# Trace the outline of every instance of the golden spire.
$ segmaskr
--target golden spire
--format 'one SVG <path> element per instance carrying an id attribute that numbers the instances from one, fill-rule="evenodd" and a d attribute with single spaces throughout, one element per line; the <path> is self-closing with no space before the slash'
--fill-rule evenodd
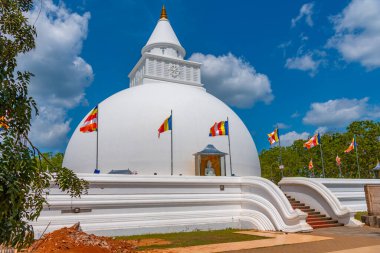
<path id="1" fill-rule="evenodd" d="M 160 19 L 168 19 L 165 7 L 163 4 L 161 12 Z"/>

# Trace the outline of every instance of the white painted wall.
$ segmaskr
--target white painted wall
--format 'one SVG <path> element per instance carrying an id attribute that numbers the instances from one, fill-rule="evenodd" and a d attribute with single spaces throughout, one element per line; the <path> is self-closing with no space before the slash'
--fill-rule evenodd
<path id="1" fill-rule="evenodd" d="M 244 228 L 263 230 L 279 230 L 289 232 L 308 231 L 312 229 L 305 221 L 307 215 L 299 210 L 293 210 L 285 196 L 278 187 L 268 180 L 258 177 L 198 177 L 162 176 L 108 175 L 78 174 L 78 176 L 90 182 L 89 194 L 79 199 L 72 199 L 53 186 L 50 191 L 48 199 L 50 206 L 45 208 L 37 222 L 33 223 L 37 239 L 49 223 L 48 231 L 71 225 L 79 221 L 84 231 L 101 235 L 125 235 L 164 232 L 187 231 L 197 229 L 203 229 Z M 62 214 L 61 211 L 77 207 L 91 209 L 91 212 L 73 213 Z M 219 189 L 222 184 L 225 190 Z"/>

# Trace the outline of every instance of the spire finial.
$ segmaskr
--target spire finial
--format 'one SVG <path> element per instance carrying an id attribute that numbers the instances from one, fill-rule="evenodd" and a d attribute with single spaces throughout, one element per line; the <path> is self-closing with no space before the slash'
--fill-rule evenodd
<path id="1" fill-rule="evenodd" d="M 168 19 L 165 7 L 163 4 L 161 12 L 160 19 Z"/>

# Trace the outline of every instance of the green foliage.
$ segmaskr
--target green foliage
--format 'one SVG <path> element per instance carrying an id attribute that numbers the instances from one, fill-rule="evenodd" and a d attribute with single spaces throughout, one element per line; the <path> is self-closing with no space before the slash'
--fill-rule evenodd
<path id="1" fill-rule="evenodd" d="M 342 176 L 346 178 L 358 178 L 357 168 L 355 149 L 346 155 L 344 152 L 350 144 L 354 135 L 356 135 L 359 161 L 360 175 L 361 178 L 373 178 L 373 174 L 371 170 L 376 166 L 378 157 L 380 159 L 380 122 L 368 121 L 356 121 L 349 125 L 346 132 L 342 133 L 331 132 L 324 134 L 321 138 L 326 177 L 339 177 L 339 170 L 335 159 L 338 154 L 341 159 L 341 163 Z M 285 167 L 284 176 L 290 177 L 293 176 L 313 176 L 318 177 L 322 176 L 322 162 L 319 145 L 309 150 L 303 149 L 304 140 L 296 140 L 290 147 L 281 147 L 282 159 Z M 262 176 L 277 182 L 281 180 L 281 175 L 278 167 L 279 165 L 280 147 L 274 147 L 268 150 L 263 150 L 260 155 L 260 159 L 262 171 Z M 314 170 L 310 171 L 307 166 L 311 158 L 313 160 Z"/>
<path id="2" fill-rule="evenodd" d="M 74 173 L 66 168 L 61 168 L 61 164 L 56 161 L 51 162 L 42 155 L 39 151 L 30 141 L 28 137 L 32 113 L 39 114 L 35 102 L 28 94 L 28 88 L 32 73 L 17 71 L 17 56 L 21 53 L 26 53 L 34 48 L 36 32 L 34 27 L 30 25 L 24 14 L 32 8 L 33 0 L 0 0 L 0 117 L 5 115 L 8 128 L 0 133 L 0 245 L 19 248 L 29 245 L 34 238 L 33 229 L 27 222 L 37 219 L 46 202 L 47 188 L 53 183 L 57 184 L 59 188 L 73 196 L 77 197 L 86 192 L 88 185 L 85 181 L 78 179 Z"/>
<path id="3" fill-rule="evenodd" d="M 367 216 L 368 214 L 368 212 L 360 211 L 362 212 L 356 212 L 354 216 L 354 218 L 360 221 L 361 221 L 361 217 L 363 216 Z"/>

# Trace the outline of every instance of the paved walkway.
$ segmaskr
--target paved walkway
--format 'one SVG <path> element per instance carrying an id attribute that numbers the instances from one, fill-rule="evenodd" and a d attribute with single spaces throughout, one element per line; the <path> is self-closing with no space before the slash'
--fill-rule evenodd
<path id="1" fill-rule="evenodd" d="M 311 236 L 319 236 L 331 238 L 330 240 L 321 240 L 309 242 L 263 248 L 253 248 L 244 250 L 228 251 L 230 253 L 288 253 L 306 252 L 309 253 L 341 253 L 345 252 L 350 253 L 380 253 L 380 228 L 361 227 L 357 228 L 343 227 L 335 227 L 333 228 L 318 229 L 308 234 Z"/>
<path id="2" fill-rule="evenodd" d="M 149 252 L 166 253 L 206 253 L 217 252 L 240 253 L 295 253 L 299 252 L 316 253 L 380 253 L 380 229 L 367 227 L 356 228 L 342 227 L 335 227 L 315 230 L 310 233 L 272 233 L 249 231 L 241 232 L 244 233 L 268 237 L 272 238 L 252 241 L 225 243 L 207 245 L 161 250 L 155 250 Z"/>

